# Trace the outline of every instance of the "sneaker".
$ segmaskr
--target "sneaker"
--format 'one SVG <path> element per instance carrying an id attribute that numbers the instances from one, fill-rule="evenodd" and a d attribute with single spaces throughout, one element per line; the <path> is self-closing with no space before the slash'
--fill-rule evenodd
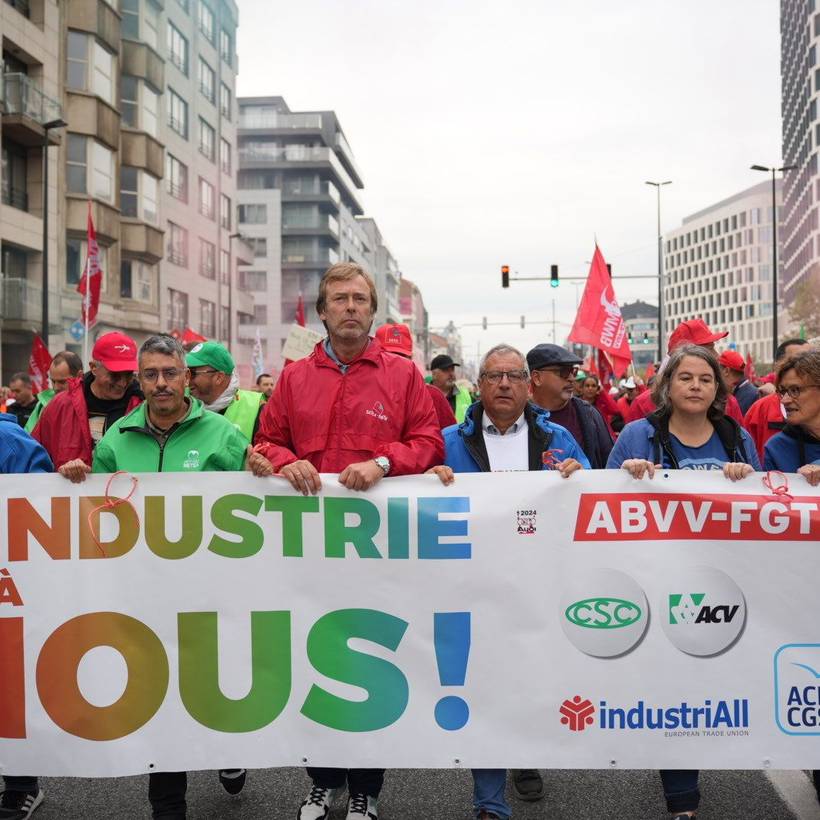
<path id="1" fill-rule="evenodd" d="M 43 801 L 44 797 L 43 791 L 31 792 L 10 791 L 6 790 L 0 796 L 0 820 L 25 820 L 30 817 Z"/>
<path id="2" fill-rule="evenodd" d="M 306 798 L 301 805 L 298 815 L 298 820 L 324 820 L 328 815 L 332 804 L 338 790 L 320 787 L 314 784 Z"/>
<path id="3" fill-rule="evenodd" d="M 377 820 L 378 817 L 377 798 L 359 793 L 354 793 L 349 796 L 346 819 L 347 820 Z"/>
<path id="4" fill-rule="evenodd" d="M 225 791 L 232 795 L 240 794 L 245 784 L 247 772 L 247 769 L 225 769 L 219 771 L 219 780 Z"/>
<path id="5" fill-rule="evenodd" d="M 530 769 L 514 770 L 511 771 L 512 777 L 512 789 L 515 797 L 520 800 L 530 802 L 538 801 L 545 796 L 545 790 L 543 780 L 538 770 Z"/>

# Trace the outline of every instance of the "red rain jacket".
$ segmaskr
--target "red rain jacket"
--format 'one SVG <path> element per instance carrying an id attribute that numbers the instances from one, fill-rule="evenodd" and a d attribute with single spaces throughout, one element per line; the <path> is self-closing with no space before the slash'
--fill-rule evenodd
<path id="1" fill-rule="evenodd" d="M 443 462 L 443 442 L 432 400 L 416 365 L 411 361 L 384 351 L 378 341 L 372 340 L 364 352 L 350 364 L 345 374 L 327 354 L 321 341 L 309 356 L 290 365 L 282 372 L 273 394 L 262 410 L 259 429 L 254 440 L 256 447 L 272 464 L 276 471 L 299 459 L 307 460 L 321 473 L 339 473 L 351 464 L 385 455 L 391 462 L 390 476 L 419 474 Z"/>

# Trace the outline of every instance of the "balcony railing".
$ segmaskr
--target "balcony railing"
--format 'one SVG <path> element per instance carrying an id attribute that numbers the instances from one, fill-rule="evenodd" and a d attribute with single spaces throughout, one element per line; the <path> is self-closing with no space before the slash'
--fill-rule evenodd
<path id="1" fill-rule="evenodd" d="M 26 190 L 9 185 L 5 185 L 5 179 L 2 188 L 2 203 L 24 211 L 28 211 L 28 199 Z"/>
<path id="2" fill-rule="evenodd" d="M 273 111 L 269 112 L 252 112 L 240 114 L 239 127 L 251 129 L 320 129 L 322 125 L 322 119 L 320 114 L 312 114 L 298 113 L 294 114 Z"/>
<path id="3" fill-rule="evenodd" d="M 23 73 L 8 73 L 4 75 L 3 94 L 3 99 L 6 115 L 22 115 L 34 120 L 41 125 L 62 118 L 62 108 L 60 104 L 46 95 L 35 81 Z"/>
<path id="4" fill-rule="evenodd" d="M 38 322 L 42 319 L 41 287 L 33 285 L 23 278 L 0 277 L 0 314 L 3 319 L 30 322 Z"/>

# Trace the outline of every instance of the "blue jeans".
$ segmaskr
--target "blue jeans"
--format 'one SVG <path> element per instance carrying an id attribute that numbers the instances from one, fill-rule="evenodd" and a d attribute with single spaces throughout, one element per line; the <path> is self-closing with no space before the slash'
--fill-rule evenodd
<path id="1" fill-rule="evenodd" d="M 661 778 L 668 809 L 671 814 L 697 810 L 700 799 L 700 793 L 698 787 L 699 770 L 661 770 L 659 773 Z"/>
<path id="2" fill-rule="evenodd" d="M 477 816 L 481 809 L 494 813 L 505 820 L 511 816 L 511 810 L 505 798 L 506 776 L 507 769 L 471 769 L 474 781 L 474 809 Z"/>

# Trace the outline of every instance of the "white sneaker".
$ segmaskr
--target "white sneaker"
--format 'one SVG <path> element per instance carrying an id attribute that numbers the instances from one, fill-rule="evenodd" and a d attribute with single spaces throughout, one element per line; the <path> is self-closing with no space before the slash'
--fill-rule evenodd
<path id="1" fill-rule="evenodd" d="M 377 820 L 378 816 L 378 809 L 377 798 L 358 793 L 349 795 L 346 820 Z"/>
<path id="2" fill-rule="evenodd" d="M 331 789 L 319 787 L 314 784 L 306 798 L 301 805 L 298 815 L 298 820 L 324 820 L 328 816 L 330 808 L 337 793 L 337 789 Z"/>

